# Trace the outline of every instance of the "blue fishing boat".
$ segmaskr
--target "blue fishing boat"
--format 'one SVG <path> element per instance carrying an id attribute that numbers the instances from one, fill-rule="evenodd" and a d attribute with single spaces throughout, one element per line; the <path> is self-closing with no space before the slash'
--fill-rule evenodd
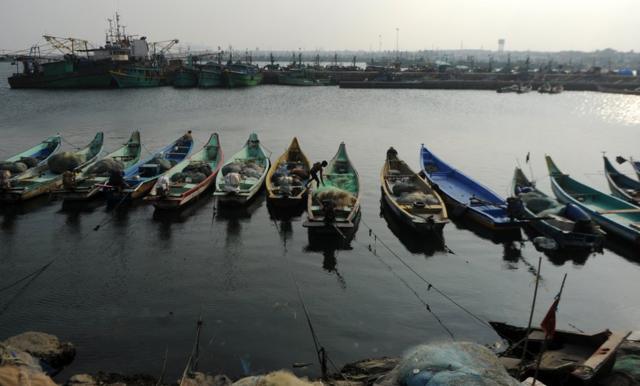
<path id="1" fill-rule="evenodd" d="M 422 144 L 421 151 L 421 167 L 426 178 L 435 189 L 440 193 L 448 207 L 450 216 L 466 216 L 487 228 L 494 230 L 514 231 L 519 229 L 520 223 L 510 216 L 507 210 L 507 202 L 497 194 L 452 167 L 437 157 Z"/>
<path id="2" fill-rule="evenodd" d="M 640 206 L 640 182 L 619 172 L 611 163 L 605 155 L 604 160 L 605 175 L 612 193 L 616 196 L 632 203 Z"/>
<path id="3" fill-rule="evenodd" d="M 188 157 L 193 147 L 193 140 L 189 132 L 170 144 L 158 150 L 151 156 L 131 166 L 124 171 L 124 180 L 128 186 L 122 191 L 129 199 L 134 199 L 142 197 L 148 193 L 154 185 L 158 178 L 178 163 Z"/>
<path id="4" fill-rule="evenodd" d="M 522 213 L 517 216 L 526 220 L 529 226 L 539 233 L 554 240 L 560 249 L 565 249 L 593 251 L 601 249 L 604 241 L 604 233 L 591 219 L 588 214 L 573 203 L 563 204 L 537 189 L 534 183 L 528 180 L 521 169 L 517 167 L 514 173 L 511 190 L 512 196 L 520 200 Z"/>
<path id="5" fill-rule="evenodd" d="M 636 244 L 640 245 L 640 207 L 634 205 L 614 196 L 606 194 L 581 183 L 562 173 L 550 157 L 546 156 L 546 161 L 550 176 L 552 189 L 557 198 L 562 202 L 575 204 L 589 214 L 591 218 L 609 233 Z"/>

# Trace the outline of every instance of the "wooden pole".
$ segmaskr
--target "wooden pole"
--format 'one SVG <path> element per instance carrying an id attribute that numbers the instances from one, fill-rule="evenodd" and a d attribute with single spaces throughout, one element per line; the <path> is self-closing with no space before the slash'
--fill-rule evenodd
<path id="1" fill-rule="evenodd" d="M 539 257 L 538 267 L 536 275 L 536 279 L 533 299 L 531 307 L 529 319 L 527 327 L 526 333 L 523 350 L 519 367 L 521 371 L 524 366 L 524 363 L 526 355 L 530 332 L 531 332 L 531 326 L 536 302 L 539 283 L 541 266 L 542 256 Z"/>

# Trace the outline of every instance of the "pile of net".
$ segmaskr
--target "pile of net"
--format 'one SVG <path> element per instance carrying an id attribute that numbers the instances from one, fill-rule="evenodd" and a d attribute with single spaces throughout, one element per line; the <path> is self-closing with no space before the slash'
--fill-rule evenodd
<path id="1" fill-rule="evenodd" d="M 308 171 L 300 164 L 288 163 L 290 164 L 282 164 L 274 173 L 271 180 L 274 186 L 278 187 L 280 193 L 289 194 L 294 190 L 303 188 L 309 177 Z"/>
<path id="2" fill-rule="evenodd" d="M 353 194 L 345 190 L 333 187 L 323 187 L 318 189 L 314 194 L 315 199 L 320 202 L 328 201 L 332 201 L 336 207 L 350 207 L 354 205 L 357 199 Z"/>
<path id="3" fill-rule="evenodd" d="M 171 182 L 176 183 L 199 183 L 205 180 L 209 176 L 213 173 L 213 172 L 209 164 L 203 161 L 193 161 L 181 171 L 183 172 L 174 174 L 171 178 Z"/>
<path id="4" fill-rule="evenodd" d="M 500 362 L 495 354 L 486 347 L 471 342 L 454 342 L 449 343 L 422 345 L 415 348 L 406 354 L 398 366 L 380 381 L 378 385 L 390 386 L 394 385 L 411 386 L 516 386 L 521 384 L 510 376 Z"/>
<path id="5" fill-rule="evenodd" d="M 72 152 L 63 152 L 54 155 L 48 159 L 47 163 L 51 171 L 57 174 L 61 174 L 67 171 L 71 171 L 75 169 L 83 163 L 84 163 L 86 159 L 84 155 L 80 155 L 76 153 Z"/>
<path id="6" fill-rule="evenodd" d="M 173 167 L 176 163 L 176 161 L 163 158 L 159 155 L 156 155 L 144 165 L 140 169 L 140 175 L 143 177 L 152 177 L 164 173 Z M 149 167 L 151 165 L 157 165 L 157 168 Z"/>
<path id="7" fill-rule="evenodd" d="M 565 206 L 557 201 L 542 194 L 532 191 L 518 194 L 518 196 L 523 202 L 527 208 L 537 215 L 542 216 L 553 214 L 559 214 L 563 210 Z"/>
<path id="8" fill-rule="evenodd" d="M 232 162 L 224 166 L 222 169 L 223 176 L 224 176 L 230 173 L 238 173 L 242 179 L 252 178 L 259 179 L 264 172 L 264 166 L 259 162 L 255 160 L 249 160 L 245 162 Z"/>
<path id="9" fill-rule="evenodd" d="M 108 176 L 114 171 L 123 171 L 124 167 L 124 163 L 122 161 L 111 158 L 105 158 L 95 163 L 87 169 L 87 174 L 91 175 L 100 176 Z"/>
<path id="10" fill-rule="evenodd" d="M 391 189 L 393 194 L 396 198 L 396 200 L 399 204 L 410 205 L 418 203 L 426 205 L 438 205 L 439 201 L 433 194 L 424 192 L 419 186 L 410 180 L 402 180 L 394 183 Z"/>
<path id="11" fill-rule="evenodd" d="M 0 162 L 0 170 L 7 170 L 13 174 L 21 173 L 33 167 L 37 166 L 39 161 L 35 158 L 31 157 L 22 157 L 19 161 L 11 162 Z"/>

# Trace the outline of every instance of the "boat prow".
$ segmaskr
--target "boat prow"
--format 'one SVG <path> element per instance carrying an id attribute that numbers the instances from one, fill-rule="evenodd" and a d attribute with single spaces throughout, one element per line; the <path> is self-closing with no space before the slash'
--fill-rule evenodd
<path id="1" fill-rule="evenodd" d="M 311 167 L 309 160 L 302 151 L 297 138 L 295 136 L 291 143 L 284 153 L 273 163 L 266 177 L 267 198 L 270 204 L 276 207 L 287 208 L 292 208 L 297 207 L 306 203 L 306 196 L 308 192 L 308 188 L 307 184 Z"/>

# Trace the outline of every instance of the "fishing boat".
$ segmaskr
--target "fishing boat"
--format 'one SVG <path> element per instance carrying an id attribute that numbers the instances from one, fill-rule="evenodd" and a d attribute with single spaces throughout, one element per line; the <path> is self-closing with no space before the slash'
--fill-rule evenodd
<path id="1" fill-rule="evenodd" d="M 529 181 L 521 169 L 516 167 L 513 177 L 511 191 L 512 197 L 518 198 L 522 204 L 521 218 L 525 219 L 529 226 L 541 234 L 554 240 L 558 245 L 559 249 L 578 249 L 592 251 L 601 249 L 604 241 L 604 234 L 597 225 L 592 222 L 588 214 L 574 204 L 562 204 L 536 188 L 535 184 Z"/>
<path id="2" fill-rule="evenodd" d="M 145 196 L 152 188 L 159 177 L 178 163 L 187 158 L 193 147 L 193 141 L 190 131 L 170 144 L 158 150 L 151 156 L 143 160 L 138 162 L 124 170 L 124 180 L 127 186 L 121 193 L 114 195 L 112 191 L 108 198 L 111 200 L 116 199 L 122 200 L 127 199 L 136 199 Z"/>
<path id="3" fill-rule="evenodd" d="M 284 85 L 297 86 L 322 86 L 329 85 L 331 81 L 328 77 L 322 77 L 318 76 L 318 72 L 302 69 L 293 70 L 283 71 L 279 72 L 277 77 L 278 81 L 278 84 Z"/>
<path id="4" fill-rule="evenodd" d="M 0 171 L 3 171 L 7 170 L 9 172 L 8 177 L 16 177 L 20 174 L 25 172 L 34 167 L 37 167 L 46 164 L 47 160 L 59 150 L 61 146 L 61 138 L 58 134 L 47 138 L 40 143 L 22 152 L 8 158 L 0 163 Z M 20 162 L 23 165 L 15 165 Z"/>
<path id="5" fill-rule="evenodd" d="M 249 202 L 258 192 L 263 185 L 265 179 L 270 167 L 270 162 L 268 152 L 264 149 L 259 140 L 257 134 L 253 133 L 249 137 L 244 147 L 227 161 L 218 175 L 216 179 L 216 190 L 214 195 L 218 201 L 223 204 L 232 204 L 243 205 Z"/>
<path id="6" fill-rule="evenodd" d="M 223 80 L 225 85 L 230 88 L 243 87 L 247 87 L 259 85 L 262 81 L 263 76 L 258 67 L 250 64 L 242 63 L 234 63 L 226 66 L 223 72 Z"/>
<path id="7" fill-rule="evenodd" d="M 345 143 L 341 143 L 337 152 L 325 168 L 324 177 L 324 184 L 315 188 L 308 196 L 307 209 L 307 220 L 302 224 L 312 232 L 333 234 L 337 233 L 345 238 L 355 233 L 360 212 L 360 186 L 358 174 L 347 155 Z"/>
<path id="8" fill-rule="evenodd" d="M 175 209 L 180 208 L 198 197 L 210 187 L 211 187 L 223 163 L 224 157 L 222 149 L 220 145 L 218 133 L 213 133 L 202 149 L 188 158 L 180 162 L 168 171 L 165 174 L 155 185 L 145 200 L 153 201 L 153 205 L 159 209 Z M 165 186 L 163 180 L 167 182 Z"/>
<path id="9" fill-rule="evenodd" d="M 517 93 L 520 94 L 531 92 L 533 88 L 531 84 L 524 85 L 520 84 L 518 87 Z"/>
<path id="10" fill-rule="evenodd" d="M 0 193 L 0 200 L 12 202 L 23 201 L 53 191 L 63 183 L 63 176 L 65 172 L 75 172 L 92 163 L 96 160 L 102 149 L 104 136 L 100 131 L 87 146 L 75 152 L 61 153 L 55 156 L 73 160 L 63 170 L 57 167 L 52 169 L 50 165 L 54 161 L 54 157 L 50 157 L 47 162 L 31 169 L 11 179 L 9 188 L 4 188 Z"/>
<path id="11" fill-rule="evenodd" d="M 141 151 L 140 132 L 134 131 L 131 135 L 128 141 L 124 145 L 95 163 L 87 166 L 79 170 L 72 179 L 63 180 L 62 186 L 54 192 L 56 196 L 69 201 L 78 201 L 90 199 L 101 193 L 104 186 L 108 181 L 111 172 L 117 170 L 125 170 L 139 161 Z"/>
<path id="12" fill-rule="evenodd" d="M 398 158 L 396 150 L 391 147 L 387 152 L 386 160 L 381 171 L 381 184 L 382 196 L 394 215 L 407 225 L 416 231 L 428 233 L 441 231 L 448 222 L 446 207 L 441 197 L 425 180 L 421 178 L 403 161 Z"/>
<path id="13" fill-rule="evenodd" d="M 118 88 L 133 88 L 156 87 L 164 85 L 166 81 L 166 77 L 159 68 L 155 67 L 131 66 L 127 66 L 117 70 L 109 71 Z"/>
<path id="14" fill-rule="evenodd" d="M 588 213 L 591 218 L 609 233 L 636 244 L 640 244 L 640 207 L 634 205 L 616 197 L 601 192 L 575 180 L 568 175 L 562 173 L 549 156 L 545 157 L 550 176 L 552 189 L 557 198 L 564 203 L 573 203 Z"/>
<path id="15" fill-rule="evenodd" d="M 302 151 L 296 137 L 295 136 L 287 149 L 273 164 L 268 173 L 266 179 L 267 198 L 269 202 L 277 206 L 289 207 L 298 206 L 305 202 L 306 196 L 308 191 L 307 184 L 311 167 L 310 163 L 306 156 Z"/>
<path id="16" fill-rule="evenodd" d="M 634 88 L 635 89 L 621 88 L 615 88 L 605 87 L 598 85 L 596 89 L 600 92 L 607 93 L 621 94 L 630 95 L 640 95 L 640 87 Z"/>
<path id="17" fill-rule="evenodd" d="M 422 170 L 426 178 L 434 189 L 442 195 L 451 215 L 456 216 L 465 216 L 485 227 L 495 231 L 514 231 L 519 230 L 520 223 L 510 215 L 506 201 L 494 192 L 449 165 L 437 157 L 422 144 L 421 153 Z"/>
<path id="18" fill-rule="evenodd" d="M 198 74 L 198 87 L 203 88 L 208 88 L 219 87 L 223 86 L 223 71 L 224 67 L 217 63 L 212 62 L 208 62 L 200 67 Z"/>
<path id="19" fill-rule="evenodd" d="M 549 338 L 541 328 L 533 328 L 519 327 L 500 322 L 489 322 L 498 335 L 507 341 L 509 345 L 500 358 L 501 362 L 512 375 L 521 379 L 533 376 L 536 372 L 536 366 L 539 359 L 538 379 L 547 384 L 587 384 L 609 372 L 615 360 L 617 350 L 629 334 L 629 332 L 612 332 L 608 330 L 593 334 L 557 330 Z M 527 345 L 525 354 L 525 340 Z"/>
<path id="20" fill-rule="evenodd" d="M 497 89 L 496 92 L 499 93 L 516 93 L 518 92 L 520 88 L 519 85 L 515 84 L 513 84 L 511 85 L 502 87 Z"/>
<path id="21" fill-rule="evenodd" d="M 198 86 L 199 68 L 197 66 L 196 68 L 197 58 L 190 55 L 187 58 L 187 62 L 176 69 L 173 75 L 172 83 L 173 87 L 178 88 L 192 88 Z"/>
<path id="22" fill-rule="evenodd" d="M 640 182 L 617 171 L 605 155 L 604 158 L 604 163 L 605 175 L 612 193 L 616 196 L 634 204 L 640 206 Z"/>

